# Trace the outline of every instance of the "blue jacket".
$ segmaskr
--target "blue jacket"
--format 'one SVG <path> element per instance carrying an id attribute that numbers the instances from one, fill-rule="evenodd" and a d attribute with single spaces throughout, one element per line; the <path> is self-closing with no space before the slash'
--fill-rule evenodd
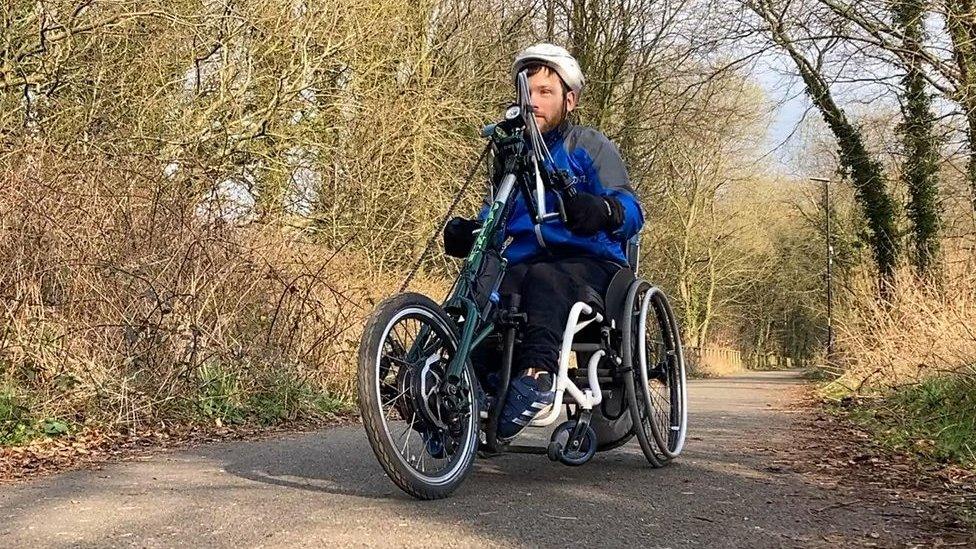
<path id="1" fill-rule="evenodd" d="M 627 265 L 625 252 L 627 241 L 638 233 L 644 222 L 643 214 L 629 180 L 624 163 L 617 149 L 604 134 L 593 128 L 573 125 L 568 121 L 543 135 L 557 168 L 567 170 L 576 180 L 576 188 L 580 191 L 617 198 L 624 208 L 623 225 L 611 233 L 603 231 L 591 237 L 585 237 L 574 234 L 559 220 L 549 221 L 540 226 L 538 235 L 521 192 L 513 195 L 516 202 L 505 229 L 505 236 L 512 238 L 503 255 L 512 265 L 543 257 L 568 257 L 589 256 L 607 259 L 623 266 Z M 557 200 L 554 192 L 546 191 L 546 212 L 558 211 Z M 482 209 L 479 218 L 483 220 L 488 211 L 487 207 Z"/>

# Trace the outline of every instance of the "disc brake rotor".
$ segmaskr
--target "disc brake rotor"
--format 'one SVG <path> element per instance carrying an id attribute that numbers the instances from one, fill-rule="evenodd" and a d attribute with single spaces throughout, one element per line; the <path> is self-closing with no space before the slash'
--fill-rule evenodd
<path id="1" fill-rule="evenodd" d="M 413 369 L 411 388 L 411 399 L 418 414 L 425 424 L 437 430 L 446 430 L 448 426 L 445 420 L 444 407 L 439 390 L 443 377 L 443 362 L 439 352 L 423 359 L 423 362 Z"/>

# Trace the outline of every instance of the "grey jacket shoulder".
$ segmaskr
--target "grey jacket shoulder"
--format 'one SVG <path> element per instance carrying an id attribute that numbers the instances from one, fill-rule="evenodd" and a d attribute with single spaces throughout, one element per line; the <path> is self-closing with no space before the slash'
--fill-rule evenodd
<path id="1" fill-rule="evenodd" d="M 599 130 L 591 126 L 575 125 L 571 125 L 566 132 L 565 140 L 567 147 L 571 150 L 581 146 L 591 152 L 608 145 L 615 147 L 606 135 Z"/>
<path id="2" fill-rule="evenodd" d="M 616 145 L 604 134 L 595 128 L 587 126 L 573 125 L 568 130 L 564 141 L 567 151 L 571 154 L 576 150 L 580 148 L 584 149 L 593 162 L 593 166 L 604 188 L 622 190 L 633 194 L 633 190 L 622 158 Z"/>

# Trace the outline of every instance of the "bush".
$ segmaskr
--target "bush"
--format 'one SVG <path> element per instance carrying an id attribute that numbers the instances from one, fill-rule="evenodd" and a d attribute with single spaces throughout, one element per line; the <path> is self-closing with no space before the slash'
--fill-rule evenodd
<path id="1" fill-rule="evenodd" d="M 976 368 L 956 375 L 933 377 L 909 387 L 888 392 L 881 401 L 866 406 L 855 412 L 854 417 L 871 428 L 886 445 L 895 450 L 913 453 L 933 461 L 958 463 L 976 470 Z"/>

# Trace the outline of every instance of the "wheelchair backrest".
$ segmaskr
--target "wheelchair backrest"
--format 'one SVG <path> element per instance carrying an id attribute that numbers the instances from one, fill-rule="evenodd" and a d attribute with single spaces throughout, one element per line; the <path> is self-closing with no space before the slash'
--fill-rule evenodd
<path id="1" fill-rule="evenodd" d="M 627 261 L 634 274 L 638 274 L 638 266 L 640 255 L 640 232 L 627 241 L 625 253 Z"/>

